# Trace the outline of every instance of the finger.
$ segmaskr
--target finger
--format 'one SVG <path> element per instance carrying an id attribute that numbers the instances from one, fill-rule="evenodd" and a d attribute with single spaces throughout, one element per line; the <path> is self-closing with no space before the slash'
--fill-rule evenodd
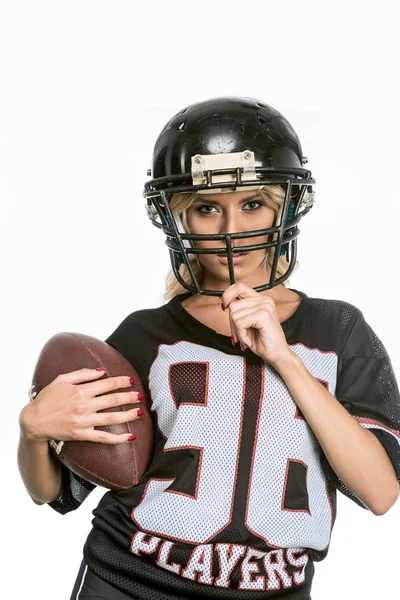
<path id="1" fill-rule="evenodd" d="M 130 433 L 126 434 L 114 434 L 107 432 L 99 430 L 90 429 L 86 431 L 84 439 L 88 441 L 113 445 L 124 444 L 122 443 L 132 442 L 136 440 L 136 436 L 132 436 Z M 135 439 L 128 439 L 133 437 Z"/>
<path id="2" fill-rule="evenodd" d="M 86 426 L 99 426 L 103 427 L 126 423 L 133 421 L 143 416 L 144 412 L 143 409 L 137 408 L 133 408 L 133 409 L 126 411 L 100 412 L 90 416 L 91 417 L 85 425 Z"/>
<path id="3" fill-rule="evenodd" d="M 97 396 L 101 394 L 105 394 L 108 392 L 117 390 L 123 388 L 130 387 L 135 382 L 128 376 L 120 376 L 116 377 L 111 377 L 102 380 L 84 384 L 81 384 L 79 387 L 85 395 Z"/>
<path id="4" fill-rule="evenodd" d="M 232 319 L 232 325 L 238 341 L 249 346 L 251 345 L 252 339 L 248 332 L 249 329 L 255 329 L 259 331 L 265 330 L 268 323 L 268 316 L 265 310 L 258 308 L 255 310 L 243 309 L 243 311 L 237 311 Z"/>
<path id="5" fill-rule="evenodd" d="M 91 399 L 87 403 L 87 408 L 90 409 L 90 412 L 95 412 L 109 408 L 113 407 L 122 406 L 126 404 L 137 403 L 141 403 L 144 399 L 144 395 L 136 391 L 130 392 L 117 392 L 107 395 L 101 396 Z"/>
<path id="6" fill-rule="evenodd" d="M 121 410 L 102 412 L 75 414 L 72 421 L 71 432 L 72 438 L 76 440 L 82 440 L 84 433 L 88 428 L 99 427 L 105 427 L 128 422 L 141 417 L 144 413 L 143 409 L 136 407 L 129 410 Z"/>
<path id="7" fill-rule="evenodd" d="M 65 383 L 78 384 L 88 381 L 94 380 L 101 377 L 105 374 L 105 369 L 99 371 L 95 369 L 83 368 L 78 370 L 61 374 L 56 377 L 54 381 L 57 381 Z"/>
<path id="8" fill-rule="evenodd" d="M 221 303 L 223 308 L 227 309 L 232 301 L 238 298 L 260 297 L 260 294 L 253 289 L 243 283 L 239 282 L 234 284 L 225 290 L 221 298 Z"/>
<path id="9" fill-rule="evenodd" d="M 239 340 L 237 331 L 235 325 L 235 319 L 237 319 L 239 314 L 247 314 L 248 312 L 252 312 L 260 306 L 260 302 L 262 305 L 264 300 L 258 293 L 255 297 L 251 297 L 243 299 L 236 299 L 231 302 L 229 308 L 229 318 L 231 331 L 232 343 L 235 345 Z"/>
<path id="10" fill-rule="evenodd" d="M 272 305 L 272 301 L 266 298 L 261 297 L 259 295 L 255 297 L 249 297 L 241 299 L 236 298 L 231 301 L 229 307 L 230 312 L 232 313 L 236 311 L 246 307 L 255 308 L 259 306 Z"/>
<path id="11" fill-rule="evenodd" d="M 268 297 L 262 296 L 259 294 L 255 296 L 243 298 L 236 298 L 231 301 L 229 307 L 230 311 L 233 312 L 240 309 L 244 307 L 253 307 L 255 308 L 259 306 L 264 307 L 266 306 L 273 309 L 277 309 L 275 303 L 273 299 Z"/>
<path id="12" fill-rule="evenodd" d="M 231 311 L 228 312 L 230 326 L 231 336 L 232 345 L 236 345 L 237 344 L 239 340 L 238 339 L 237 333 L 234 321 L 233 320 Z"/>
<path id="13" fill-rule="evenodd" d="M 269 321 L 270 319 L 274 319 L 275 315 L 273 307 L 269 304 L 265 303 L 259 303 L 254 304 L 239 304 L 235 303 L 235 306 L 230 310 L 230 315 L 234 323 L 238 320 L 249 314 L 257 313 L 258 312 L 265 315 L 264 320 Z"/>

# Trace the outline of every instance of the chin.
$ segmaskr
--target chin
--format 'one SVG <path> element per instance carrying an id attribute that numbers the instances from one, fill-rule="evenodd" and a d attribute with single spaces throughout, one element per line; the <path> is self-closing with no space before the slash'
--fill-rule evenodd
<path id="1" fill-rule="evenodd" d="M 250 252 L 241 264 L 237 264 L 233 266 L 235 279 L 236 282 L 243 281 L 250 278 L 256 281 L 250 286 L 253 287 L 264 284 L 269 276 L 269 272 L 266 268 L 265 256 L 259 257 L 252 257 Z M 227 264 L 220 262 L 216 255 L 204 262 L 199 257 L 199 260 L 205 272 L 203 280 L 206 278 L 213 282 L 214 287 L 220 283 L 230 285 L 229 272 L 229 268 Z"/>
<path id="2" fill-rule="evenodd" d="M 254 272 L 242 273 L 235 269 L 234 274 L 235 284 L 240 282 L 245 284 L 252 288 L 264 285 L 269 281 L 270 273 L 263 271 L 256 275 Z M 203 280 L 202 285 L 207 284 L 203 287 L 207 287 L 210 289 L 227 289 L 230 285 L 229 273 L 224 274 L 208 271 L 207 283 L 204 277 Z"/>

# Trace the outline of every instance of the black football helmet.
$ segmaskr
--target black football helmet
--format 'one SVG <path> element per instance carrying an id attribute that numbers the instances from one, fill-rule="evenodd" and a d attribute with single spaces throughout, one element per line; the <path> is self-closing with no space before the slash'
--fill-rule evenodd
<path id="1" fill-rule="evenodd" d="M 153 224 L 164 232 L 174 274 L 181 285 L 192 292 L 207 295 L 222 295 L 224 290 L 219 291 L 203 289 L 193 271 L 190 255 L 206 253 L 225 254 L 228 260 L 230 284 L 236 283 L 232 256 L 236 253 L 248 252 L 264 248 L 275 248 L 269 281 L 253 289 L 262 291 L 283 283 L 291 274 L 296 264 L 298 228 L 299 221 L 311 208 L 314 202 L 313 179 L 310 171 L 302 167 L 307 161 L 303 154 L 300 142 L 295 131 L 283 115 L 273 108 L 253 98 L 220 97 L 193 104 L 180 111 L 166 124 L 155 143 L 152 168 L 147 174 L 153 178 L 145 184 L 143 196 L 147 199 L 147 213 Z M 227 191 L 241 191 L 258 188 L 271 184 L 280 184 L 285 191 L 285 200 L 273 228 L 235 233 L 202 235 L 185 233 L 179 220 L 172 212 L 170 202 L 172 195 L 179 192 L 213 193 Z M 235 240 L 271 235 L 273 241 L 257 244 L 235 247 Z M 191 240 L 221 240 L 221 248 L 192 248 Z M 289 264 L 287 272 L 283 276 L 276 278 L 278 259 L 284 254 Z M 186 264 L 192 280 L 192 285 L 185 282 L 178 271 L 182 263 Z"/>

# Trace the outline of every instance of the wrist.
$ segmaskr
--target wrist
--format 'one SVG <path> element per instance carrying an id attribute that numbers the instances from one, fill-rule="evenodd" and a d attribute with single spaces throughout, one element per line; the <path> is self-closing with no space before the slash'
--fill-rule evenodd
<path id="1" fill-rule="evenodd" d="M 39 445 L 47 443 L 47 439 L 42 437 L 38 437 L 37 432 L 37 428 L 35 428 L 34 423 L 31 417 L 30 412 L 30 404 L 22 409 L 20 413 L 19 420 L 20 431 L 21 437 L 30 443 L 34 443 Z"/>
<path id="2" fill-rule="evenodd" d="M 279 373 L 279 374 L 284 380 L 285 376 L 292 373 L 294 369 L 296 369 L 299 367 L 300 363 L 303 364 L 300 358 L 289 348 L 287 354 L 279 359 L 270 365 Z"/>

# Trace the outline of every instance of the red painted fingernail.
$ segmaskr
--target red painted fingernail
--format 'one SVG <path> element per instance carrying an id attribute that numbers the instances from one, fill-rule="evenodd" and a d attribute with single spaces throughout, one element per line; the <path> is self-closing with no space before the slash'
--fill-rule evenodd
<path id="1" fill-rule="evenodd" d="M 242 343 L 240 343 L 241 350 L 244 351 L 248 349 L 248 346 Z"/>
<path id="2" fill-rule="evenodd" d="M 134 435 L 130 435 L 127 439 L 127 441 L 132 441 L 136 439 L 136 436 Z"/>
<path id="3" fill-rule="evenodd" d="M 129 379 L 129 383 L 132 385 L 134 383 L 134 379 L 130 377 Z"/>
<path id="4" fill-rule="evenodd" d="M 99 372 L 107 370 L 104 368 L 96 368 L 95 370 Z"/>
<path id="5" fill-rule="evenodd" d="M 224 312 L 226 309 L 226 308 L 223 303 L 221 303 L 221 307 Z"/>
<path id="6" fill-rule="evenodd" d="M 138 400 L 143 400 L 144 398 L 144 394 L 140 393 L 138 393 Z"/>
<path id="7" fill-rule="evenodd" d="M 236 345 L 236 344 L 238 341 L 234 335 L 231 335 L 231 339 L 232 345 Z"/>
<path id="8" fill-rule="evenodd" d="M 140 408 L 137 412 L 137 416 L 142 416 L 144 413 L 145 412 L 141 409 Z"/>

